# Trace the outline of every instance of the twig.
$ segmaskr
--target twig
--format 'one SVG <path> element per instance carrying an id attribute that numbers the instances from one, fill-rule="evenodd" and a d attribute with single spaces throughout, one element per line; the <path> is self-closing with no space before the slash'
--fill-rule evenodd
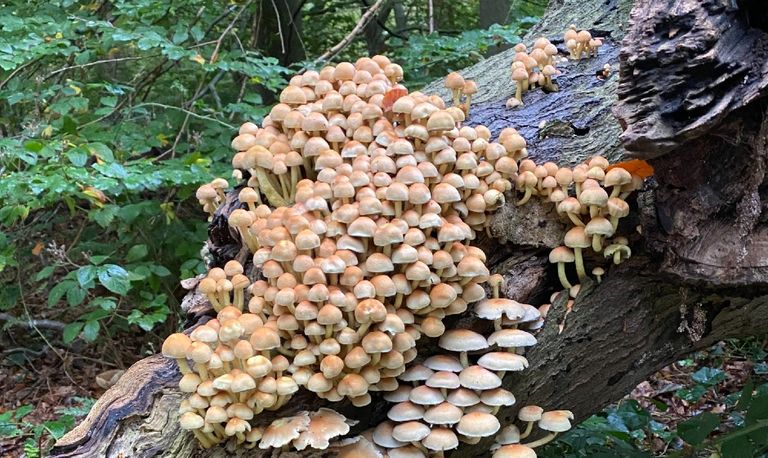
<path id="1" fill-rule="evenodd" d="M 209 60 L 209 63 L 213 63 L 217 60 L 219 50 L 224 38 L 227 36 L 232 29 L 240 16 L 247 8 L 252 2 L 252 0 L 248 0 L 237 13 L 234 18 L 230 22 L 217 41 L 214 49 Z"/>
<path id="2" fill-rule="evenodd" d="M 158 103 L 150 102 L 144 102 L 130 108 L 130 111 L 141 107 L 150 106 L 180 111 L 189 115 L 196 118 L 215 122 L 221 125 L 230 129 L 236 129 L 236 127 L 232 125 L 217 119 L 203 115 L 200 115 L 180 107 L 172 106 Z"/>
<path id="3" fill-rule="evenodd" d="M 60 331 L 64 329 L 66 325 L 62 322 L 54 320 L 44 319 L 29 319 L 25 320 L 4 312 L 0 312 L 0 321 L 5 321 L 11 326 L 25 327 L 33 330 L 35 327 L 40 328 L 56 330 Z"/>
<path id="4" fill-rule="evenodd" d="M 280 36 L 281 50 L 282 54 L 285 54 L 286 50 L 285 46 L 285 42 L 282 29 L 279 11 L 275 2 L 275 0 L 271 0 L 272 5 L 276 15 L 276 23 L 277 23 L 279 38 Z"/>
<path id="5" fill-rule="evenodd" d="M 29 61 L 23 64 L 18 67 L 6 78 L 0 83 L 0 90 L 17 74 L 24 69 L 36 63 L 42 59 L 42 56 L 37 58 Z"/>
<path id="6" fill-rule="evenodd" d="M 433 0 L 428 0 L 428 13 L 429 33 L 431 34 L 435 31 L 434 18 L 434 11 Z"/>
<path id="7" fill-rule="evenodd" d="M 314 64 L 330 60 L 334 57 L 352 42 L 357 35 L 365 28 L 378 10 L 383 4 L 385 0 L 377 0 L 361 17 L 358 22 L 348 35 L 343 38 L 339 43 L 334 46 L 328 51 L 316 59 L 315 59 Z"/>
<path id="8" fill-rule="evenodd" d="M 161 54 L 153 54 L 155 55 L 126 57 L 110 59 L 105 59 L 87 63 L 78 65 L 67 66 L 52 72 L 45 77 L 44 81 L 58 74 L 66 71 L 71 69 L 75 69 L 84 68 L 101 64 L 144 59 L 147 58 L 159 57 Z"/>

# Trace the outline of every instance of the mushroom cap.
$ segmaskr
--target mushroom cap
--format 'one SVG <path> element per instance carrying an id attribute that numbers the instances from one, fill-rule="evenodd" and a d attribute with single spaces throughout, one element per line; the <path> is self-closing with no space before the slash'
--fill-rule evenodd
<path id="1" fill-rule="evenodd" d="M 549 257 L 549 263 L 559 263 L 561 262 L 566 263 L 575 262 L 575 256 L 572 250 L 565 246 L 560 246 L 555 248 L 550 252 Z"/>
<path id="2" fill-rule="evenodd" d="M 460 372 L 463 368 L 463 367 L 458 359 L 449 355 L 435 355 L 426 359 L 423 364 L 426 367 L 435 371 L 441 371 Z"/>
<path id="3" fill-rule="evenodd" d="M 434 451 L 438 451 L 451 450 L 457 448 L 459 443 L 458 438 L 452 430 L 448 428 L 433 428 L 427 437 L 422 440 L 422 444 L 428 449 Z"/>
<path id="4" fill-rule="evenodd" d="M 447 371 L 439 371 L 430 376 L 428 380 L 426 381 L 426 385 L 433 388 L 438 388 L 455 389 L 460 387 L 460 382 L 459 377 L 456 373 Z"/>
<path id="5" fill-rule="evenodd" d="M 259 445 L 259 449 L 280 448 L 300 436 L 301 432 L 306 431 L 310 423 L 310 417 L 305 411 L 304 413 L 294 416 L 280 418 L 272 422 L 265 430 Z"/>
<path id="6" fill-rule="evenodd" d="M 280 336 L 277 331 L 271 328 L 265 326 L 255 330 L 251 335 L 249 340 L 255 350 L 260 351 L 270 350 L 281 346 L 281 341 Z"/>
<path id="7" fill-rule="evenodd" d="M 474 391 L 464 388 L 459 388 L 450 392 L 447 399 L 451 404 L 461 407 L 468 407 L 480 403 L 480 398 Z"/>
<path id="8" fill-rule="evenodd" d="M 586 225 L 584 230 L 586 235 L 590 236 L 594 235 L 607 236 L 611 236 L 614 232 L 613 226 L 610 221 L 605 218 L 601 216 L 596 216 L 589 221 Z"/>
<path id="9" fill-rule="evenodd" d="M 490 352 L 480 357 L 477 364 L 492 371 L 520 371 L 528 367 L 528 362 L 526 358 L 520 355 L 508 352 Z"/>
<path id="10" fill-rule="evenodd" d="M 399 424 L 392 429 L 392 437 L 396 440 L 403 442 L 415 442 L 420 441 L 429 435 L 431 429 L 426 425 L 417 421 L 411 421 Z"/>
<path id="11" fill-rule="evenodd" d="M 574 419 L 572 412 L 565 410 L 556 410 L 552 411 L 548 411 L 543 413 L 538 421 L 538 427 L 545 430 L 555 432 L 563 432 L 568 431 L 571 427 L 570 420 Z"/>
<path id="12" fill-rule="evenodd" d="M 429 379 L 434 373 L 432 370 L 420 364 L 418 364 L 410 367 L 402 374 L 398 378 L 403 381 L 409 382 L 420 381 L 424 381 Z"/>
<path id="13" fill-rule="evenodd" d="M 479 350 L 488 348 L 488 343 L 484 336 L 473 331 L 464 329 L 453 329 L 445 332 L 439 340 L 439 346 L 444 349 L 452 351 L 463 352 Z"/>
<path id="14" fill-rule="evenodd" d="M 455 429 L 461 434 L 468 437 L 486 437 L 495 434 L 500 428 L 499 420 L 493 415 L 485 412 L 472 412 L 464 415 L 461 419 Z"/>
<path id="15" fill-rule="evenodd" d="M 500 319 L 504 314 L 509 319 L 514 320 L 518 320 L 525 315 L 525 310 L 521 304 L 516 301 L 504 298 L 493 298 L 482 301 L 475 306 L 475 312 L 480 318 L 492 320 Z"/>
<path id="16" fill-rule="evenodd" d="M 374 429 L 372 437 L 374 443 L 382 447 L 391 448 L 395 448 L 404 445 L 404 443 L 395 439 L 393 436 L 393 430 L 396 424 L 390 421 L 383 421 L 377 425 Z"/>
<path id="17" fill-rule="evenodd" d="M 436 405 L 442 403 L 445 399 L 441 391 L 437 389 L 429 387 L 425 385 L 421 385 L 413 388 L 409 393 L 409 398 L 411 402 L 420 405 Z"/>
<path id="18" fill-rule="evenodd" d="M 587 248 L 591 246 L 591 241 L 585 232 L 584 228 L 579 226 L 575 226 L 570 229 L 566 234 L 564 238 L 564 243 L 567 247 L 574 248 Z"/>
<path id="19" fill-rule="evenodd" d="M 502 329 L 491 334 L 488 339 L 488 343 L 491 345 L 496 345 L 505 348 L 530 346 L 535 345 L 537 342 L 536 338 L 531 334 L 519 329 Z"/>
<path id="20" fill-rule="evenodd" d="M 451 89 L 459 89 L 463 88 L 465 84 L 465 80 L 459 73 L 455 72 L 450 72 L 446 77 L 444 83 L 444 87 Z"/>
<path id="21" fill-rule="evenodd" d="M 597 186 L 592 188 L 582 189 L 581 193 L 578 198 L 581 204 L 586 205 L 602 207 L 607 203 L 608 199 L 608 193 L 601 187 Z"/>
<path id="22" fill-rule="evenodd" d="M 491 406 L 510 406 L 515 404 L 516 400 L 512 393 L 502 388 L 498 388 L 496 389 L 483 391 L 481 395 L 481 401 L 485 404 Z"/>
<path id="23" fill-rule="evenodd" d="M 187 335 L 180 333 L 174 333 L 167 337 L 163 343 L 162 348 L 162 354 L 167 357 L 172 358 L 185 359 L 187 351 L 192 343 L 191 339 Z"/>
<path id="24" fill-rule="evenodd" d="M 463 415 L 462 409 L 448 402 L 444 402 L 431 407 L 423 413 L 422 417 L 425 422 L 434 425 L 450 425 L 458 423 Z"/>
<path id="25" fill-rule="evenodd" d="M 497 388 L 501 386 L 501 380 L 497 375 L 478 365 L 474 365 L 466 368 L 458 375 L 462 386 L 469 389 L 478 390 L 488 390 Z"/>
<path id="26" fill-rule="evenodd" d="M 517 426 L 511 424 L 504 427 L 496 436 L 495 441 L 497 444 L 504 445 L 519 443 L 520 439 L 520 432 Z"/>
<path id="27" fill-rule="evenodd" d="M 536 452 L 532 449 L 524 445 L 518 444 L 512 444 L 508 445 L 505 445 L 496 450 L 491 458 L 536 458 L 537 456 Z"/>
<path id="28" fill-rule="evenodd" d="M 518 413 L 518 418 L 522 421 L 530 422 L 537 421 L 541 418 L 544 411 L 541 407 L 534 405 L 529 405 L 521 408 Z"/>
<path id="29" fill-rule="evenodd" d="M 180 424 L 182 429 L 188 430 L 192 430 L 199 429 L 203 427 L 205 423 L 204 419 L 199 415 L 193 412 L 186 412 L 179 417 Z"/>
<path id="30" fill-rule="evenodd" d="M 316 412 L 310 414 L 310 420 L 308 428 L 300 433 L 299 437 L 293 441 L 292 445 L 298 450 L 302 450 L 309 446 L 314 449 L 319 449 L 323 450 L 329 447 L 329 439 L 349 433 L 350 427 L 346 419 L 347 418 L 333 410 L 325 408 L 321 408 Z"/>
<path id="31" fill-rule="evenodd" d="M 387 417 L 396 422 L 401 422 L 415 420 L 421 420 L 424 416 L 425 411 L 423 407 L 409 401 L 405 401 L 394 405 L 387 413 Z"/>
<path id="32" fill-rule="evenodd" d="M 388 450 L 386 455 L 390 458 L 426 458 L 425 454 L 420 449 L 413 445 L 404 446 Z"/>

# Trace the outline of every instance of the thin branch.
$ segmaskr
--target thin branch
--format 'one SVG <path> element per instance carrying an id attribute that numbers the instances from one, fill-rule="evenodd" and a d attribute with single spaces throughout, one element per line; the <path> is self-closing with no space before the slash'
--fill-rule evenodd
<path id="1" fill-rule="evenodd" d="M 248 0 L 237 13 L 234 18 L 230 22 L 217 41 L 214 49 L 209 60 L 211 64 L 215 62 L 218 56 L 218 53 L 224 38 L 227 36 L 232 29 L 240 16 L 247 8 L 252 2 L 254 0 Z"/>
<path id="2" fill-rule="evenodd" d="M 280 38 L 281 50 L 282 54 L 285 54 L 286 50 L 285 46 L 285 42 L 282 29 L 280 15 L 278 8 L 275 2 L 275 0 L 271 0 L 272 5 L 276 15 L 276 21 L 278 29 L 278 34 Z"/>
<path id="3" fill-rule="evenodd" d="M 42 59 L 42 56 L 37 58 L 29 61 L 23 64 L 18 67 L 6 78 L 0 83 L 0 90 L 15 76 L 20 72 L 26 68 L 36 63 Z"/>
<path id="4" fill-rule="evenodd" d="M 215 122 L 221 125 L 230 129 L 236 129 L 236 127 L 221 120 L 203 115 L 201 115 L 180 107 L 172 106 L 159 103 L 149 102 L 144 102 L 129 108 L 129 110 L 134 110 L 138 108 L 147 106 L 151 106 L 168 109 L 176 110 L 187 114 L 190 116 L 200 119 Z"/>
<path id="5" fill-rule="evenodd" d="M 45 319 L 27 319 L 19 318 L 4 312 L 0 312 L 0 321 L 4 321 L 8 323 L 9 326 L 25 327 L 30 329 L 39 328 L 61 331 L 65 328 L 66 324 L 60 321 Z"/>
<path id="6" fill-rule="evenodd" d="M 317 65 L 321 62 L 327 61 L 333 58 L 351 43 L 358 34 L 362 32 L 381 7 L 385 0 L 377 0 L 361 17 L 358 22 L 348 35 L 328 51 L 316 59 L 313 64 Z"/>
<path id="7" fill-rule="evenodd" d="M 78 65 L 68 66 L 62 68 L 54 71 L 47 75 L 44 79 L 44 81 L 49 79 L 54 76 L 60 73 L 73 69 L 79 69 L 106 63 L 111 63 L 125 61 L 137 60 L 156 57 L 160 57 L 160 54 L 154 54 L 156 55 L 140 56 L 126 57 L 110 59 L 105 59 L 87 63 Z"/>

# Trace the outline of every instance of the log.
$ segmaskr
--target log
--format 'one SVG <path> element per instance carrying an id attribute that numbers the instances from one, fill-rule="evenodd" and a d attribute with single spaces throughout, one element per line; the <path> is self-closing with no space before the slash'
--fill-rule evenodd
<path id="1" fill-rule="evenodd" d="M 507 70 L 512 52 L 499 54 L 461 73 L 476 78 L 481 91 L 469 122 L 486 124 L 496 133 L 507 124 L 519 128 L 529 142 L 532 158 L 573 164 L 592 154 L 603 154 L 617 161 L 629 155 L 649 160 L 657 173 L 632 203 L 634 216 L 621 223 L 620 232 L 629 235 L 634 256 L 619 266 L 611 265 L 602 283 L 585 282 L 561 333 L 564 305 L 555 302 L 535 345 L 525 354 L 532 366 L 520 375 L 505 378 L 505 386 L 518 397 L 518 404 L 499 413 L 503 423 L 513 420 L 517 406 L 534 403 L 549 408 L 568 408 L 581 420 L 623 396 L 652 373 L 688 353 L 727 338 L 763 333 L 768 325 L 768 283 L 766 279 L 766 219 L 762 215 L 766 156 L 766 117 L 761 102 L 766 90 L 765 33 L 754 26 L 753 11 L 736 9 L 727 2 L 712 0 L 637 0 L 628 19 L 629 1 L 612 1 L 591 10 L 582 1 L 556 0 L 526 41 L 543 32 L 552 39 L 561 37 L 567 23 L 589 28 L 607 40 L 599 58 L 566 64 L 559 79 L 561 93 L 526 95 L 525 106 L 512 112 L 502 106 L 511 93 Z M 96 404 L 84 422 L 57 442 L 51 456 L 314 456 L 256 450 L 199 449 L 193 439 L 178 428 L 176 410 L 181 397 L 175 387 L 179 374 L 173 364 L 156 355 L 136 363 Z M 491 221 L 492 238 L 481 237 L 479 244 L 488 254 L 489 268 L 505 276 L 504 291 L 509 298 L 541 305 L 560 286 L 546 256 L 565 230 L 551 214 L 551 208 L 533 202 L 521 208 L 507 204 Z M 233 195 L 212 224 L 207 246 L 213 266 L 245 255 L 223 218 L 238 203 Z M 358 422 L 351 435 L 381 422 L 388 406 L 376 397 L 372 405 L 360 410 L 345 404 L 332 406 Z M 191 291 L 183 303 L 188 329 L 210 318 L 206 301 Z M 300 409 L 315 409 L 327 404 L 303 392 L 279 416 Z M 445 323 L 449 326 L 485 330 L 488 325 L 468 313 Z M 474 445 L 463 445 L 453 456 L 488 456 L 489 439 Z M 603 82 L 594 75 L 606 62 L 616 67 L 620 58 L 620 70 Z M 420 357 L 435 351 L 435 341 L 419 341 Z M 539 125 L 543 119 L 558 123 L 556 128 Z"/>

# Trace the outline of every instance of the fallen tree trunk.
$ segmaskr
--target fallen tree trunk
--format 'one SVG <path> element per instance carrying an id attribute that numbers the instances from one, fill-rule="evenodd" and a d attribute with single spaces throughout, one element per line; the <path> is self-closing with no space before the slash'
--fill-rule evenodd
<path id="1" fill-rule="evenodd" d="M 758 99 L 764 95 L 767 80 L 765 71 L 766 34 L 750 26 L 751 12 L 728 7 L 715 0 L 637 0 L 626 37 L 621 29 L 627 22 L 628 2 L 609 2 L 608 7 L 584 8 L 584 2 L 556 1 L 534 33 L 559 38 L 568 23 L 590 28 L 607 39 L 599 58 L 564 65 L 559 94 L 530 93 L 524 107 L 513 112 L 503 107 L 512 90 L 506 73 L 513 54 L 507 51 L 465 71 L 465 76 L 476 77 L 482 92 L 469 122 L 487 124 L 496 135 L 503 126 L 514 125 L 528 139 L 532 158 L 572 164 L 597 153 L 619 161 L 626 153 L 619 144 L 620 132 L 630 154 L 649 160 L 657 172 L 634 204 L 635 216 L 622 223 L 620 232 L 630 236 L 634 257 L 619 266 L 611 266 L 602 284 L 585 283 L 561 334 L 557 332 L 564 313 L 562 304 L 555 304 L 535 346 L 527 354 L 531 368 L 504 381 L 522 404 L 571 409 L 580 420 L 625 394 L 655 371 L 686 354 L 726 338 L 764 333 L 768 322 L 768 297 L 765 204 L 766 116 Z M 201 450 L 178 426 L 176 410 L 182 395 L 174 388 L 179 376 L 174 364 L 157 355 L 138 362 L 99 400 L 85 421 L 56 443 L 52 456 L 270 456 L 270 451 Z M 530 203 L 521 209 L 509 204 L 495 215 L 491 228 L 494 239 L 481 239 L 492 271 L 504 274 L 506 296 L 540 305 L 560 286 L 546 259 L 548 248 L 560 242 L 564 227 L 548 216 L 549 208 Z M 214 265 L 244 255 L 221 215 L 213 221 L 208 246 Z M 388 406 L 376 399 L 364 410 L 345 405 L 333 407 L 360 423 L 352 430 L 357 433 L 383 420 Z M 192 292 L 183 303 L 191 327 L 208 319 L 207 303 Z M 323 406 L 327 403 L 302 392 L 280 415 Z M 466 313 L 446 326 L 483 329 L 489 325 Z M 607 62 L 617 67 L 622 37 L 621 72 L 601 82 L 594 75 Z M 456 456 L 488 456 L 488 439 L 473 446 L 463 445 Z M 418 346 L 421 357 L 435 350 L 435 342 L 426 341 Z M 516 406 L 500 412 L 502 420 L 512 420 Z M 224 214 L 236 203 L 232 196 Z"/>

